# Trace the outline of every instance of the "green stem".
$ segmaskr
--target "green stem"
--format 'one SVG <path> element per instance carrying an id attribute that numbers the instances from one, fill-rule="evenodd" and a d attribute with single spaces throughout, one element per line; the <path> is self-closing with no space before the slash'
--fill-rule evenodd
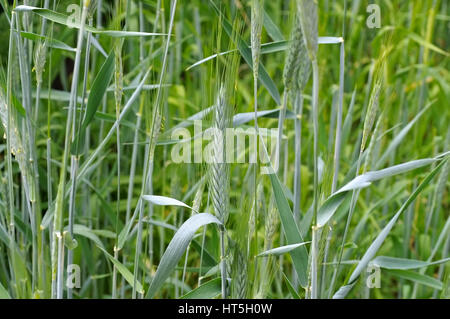
<path id="1" fill-rule="evenodd" d="M 86 17 L 87 15 L 87 6 L 88 0 L 84 1 L 81 19 L 81 26 L 78 35 L 77 48 L 75 57 L 74 72 L 71 89 L 71 93 L 68 114 L 68 118 L 66 123 L 65 142 L 57 194 L 55 206 L 55 211 L 53 231 L 52 248 L 52 296 L 53 298 L 57 297 L 57 288 L 61 286 L 63 282 L 57 282 L 57 280 L 63 280 L 63 276 L 59 272 L 63 271 L 63 267 L 58 267 L 59 256 L 61 253 L 57 247 L 58 241 L 56 234 L 57 232 L 61 233 L 63 226 L 63 209 L 65 193 L 66 174 L 68 163 L 68 154 L 70 149 L 72 132 L 74 128 L 72 125 L 75 117 L 77 100 L 77 90 L 80 67 L 81 51 L 82 51 Z M 62 251 L 64 251 L 64 247 L 61 247 Z"/>
<path id="2" fill-rule="evenodd" d="M 313 72 L 313 103 L 312 104 L 313 120 L 314 148 L 314 187 L 313 220 L 313 230 L 312 244 L 311 251 L 312 249 L 311 260 L 311 299 L 317 299 L 317 289 L 318 291 L 317 282 L 318 258 L 318 235 L 316 227 L 317 221 L 318 199 L 318 127 L 318 100 L 319 78 L 319 72 L 318 67 L 317 60 L 312 60 Z"/>
<path id="3" fill-rule="evenodd" d="M 12 258 L 11 259 L 12 268 L 11 266 L 11 280 L 15 283 L 15 271 L 16 267 L 15 262 L 15 230 L 14 209 L 15 211 L 14 202 L 13 179 L 12 167 L 11 144 L 11 134 L 12 112 L 12 68 L 13 64 L 8 62 L 7 75 L 7 112 L 8 110 L 7 118 L 6 139 L 7 159 L 8 193 L 9 214 L 10 218 L 9 223 L 9 237 L 10 235 L 9 248 Z M 16 12 L 12 12 L 10 24 L 10 35 L 9 44 L 8 61 L 12 61 L 13 47 L 13 35 L 15 16 Z M 16 286 L 16 294 L 18 292 Z"/>

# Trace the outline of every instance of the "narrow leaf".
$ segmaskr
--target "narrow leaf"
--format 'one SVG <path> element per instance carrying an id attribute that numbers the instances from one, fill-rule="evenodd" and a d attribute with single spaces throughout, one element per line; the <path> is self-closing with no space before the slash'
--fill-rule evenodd
<path id="1" fill-rule="evenodd" d="M 22 37 L 35 41 L 40 41 L 38 40 L 46 41 L 48 46 L 48 47 L 52 48 L 59 49 L 71 52 L 76 52 L 75 48 L 71 47 L 63 42 L 56 39 L 50 38 L 40 35 L 34 33 L 21 31 L 20 33 Z"/>
<path id="2" fill-rule="evenodd" d="M 450 262 L 450 258 L 443 259 L 433 262 L 429 262 L 418 260 L 411 259 L 399 258 L 384 256 L 379 256 L 371 261 L 371 264 L 378 266 L 385 269 L 402 270 L 407 270 L 421 268 L 433 265 Z"/>
<path id="3" fill-rule="evenodd" d="M 294 299 L 301 299 L 295 288 L 294 288 L 292 284 L 284 273 L 284 271 L 282 274 L 288 288 L 291 294 Z"/>
<path id="4" fill-rule="evenodd" d="M 217 297 L 221 292 L 221 281 L 220 277 L 215 279 L 211 280 L 182 296 L 181 299 L 211 299 Z"/>
<path id="5" fill-rule="evenodd" d="M 75 141 L 72 145 L 71 153 L 74 155 L 78 154 L 80 150 L 83 150 L 84 139 L 85 137 L 85 132 L 88 126 L 93 119 L 99 106 L 101 105 L 102 100 L 113 74 L 114 70 L 114 51 L 112 51 L 102 66 L 93 83 L 88 99 L 85 116 Z"/>
<path id="6" fill-rule="evenodd" d="M 222 225 L 218 219 L 209 213 L 202 213 L 194 215 L 184 222 L 175 234 L 168 246 L 162 257 L 154 277 L 152 281 L 146 296 L 148 298 L 152 298 L 170 275 L 175 268 L 184 253 L 195 233 L 200 227 L 213 223 L 218 225 Z"/>
<path id="7" fill-rule="evenodd" d="M 276 174 L 269 174 L 278 210 L 288 244 L 296 244 L 304 242 L 293 216 L 292 212 L 280 182 Z M 308 253 L 304 245 L 303 245 L 296 249 L 290 251 L 290 254 L 301 285 L 302 287 L 306 287 L 308 279 L 307 277 L 308 259 Z"/>
<path id="8" fill-rule="evenodd" d="M 403 279 L 410 280 L 423 285 L 433 288 L 433 289 L 442 290 L 443 286 L 442 282 L 432 277 L 412 271 L 406 270 L 388 270 L 387 272 L 393 275 Z"/>
<path id="9" fill-rule="evenodd" d="M 134 278 L 132 273 L 119 261 L 111 255 L 104 249 L 99 247 L 116 267 L 119 272 L 132 287 L 134 286 Z M 143 288 L 140 282 L 136 282 L 136 289 L 139 293 L 143 294 L 144 292 Z"/>
<path id="10" fill-rule="evenodd" d="M 383 229 L 369 247 L 359 262 L 357 266 L 353 271 L 348 281 L 348 285 L 341 287 L 333 297 L 334 298 L 344 298 L 348 293 L 356 282 L 362 272 L 373 258 L 376 254 L 393 227 L 400 216 L 417 197 L 421 193 L 443 166 L 447 160 L 443 160 L 437 167 L 430 172 L 427 176 L 415 190 Z"/>
<path id="11" fill-rule="evenodd" d="M 233 116 L 233 126 L 236 127 L 254 120 L 255 112 L 247 112 L 245 113 L 239 113 Z M 280 110 L 281 109 L 277 108 L 276 109 L 261 111 L 257 111 L 257 118 L 263 117 L 272 118 L 278 118 Z M 286 110 L 286 118 L 290 119 L 294 119 L 296 117 L 295 113 L 289 110 Z"/>
<path id="12" fill-rule="evenodd" d="M 11 299 L 11 297 L 6 289 L 5 289 L 1 283 L 0 284 L 0 299 Z"/>
<path id="13" fill-rule="evenodd" d="M 278 256 L 292 251 L 306 244 L 311 243 L 309 242 L 303 242 L 305 243 L 300 243 L 283 246 L 271 249 L 257 255 L 257 257 L 262 257 L 271 255 Z"/>
<path id="14" fill-rule="evenodd" d="M 372 171 L 358 176 L 328 198 L 320 208 L 318 212 L 318 226 L 321 227 L 325 225 L 331 218 L 342 203 L 347 195 L 352 191 L 370 186 L 373 182 L 381 179 L 410 171 L 430 164 L 438 160 L 436 157 L 432 159 L 422 159 L 408 162 L 377 171 Z"/>
<path id="15" fill-rule="evenodd" d="M 31 6 L 25 5 L 20 5 L 15 8 L 14 11 L 19 12 L 33 12 L 48 20 L 64 25 L 70 28 L 74 28 L 78 29 L 82 26 L 79 21 L 72 21 L 72 18 L 63 14 L 47 9 L 39 8 Z M 107 35 L 113 37 L 125 37 L 148 36 L 163 36 L 167 34 L 155 33 L 140 32 L 128 31 L 104 30 L 100 30 L 94 27 L 85 24 L 85 30 L 97 34 L 102 34 Z"/>
<path id="16" fill-rule="evenodd" d="M 163 206 L 180 206 L 192 209 L 191 207 L 184 203 L 176 199 L 168 197 L 163 196 L 151 195 L 144 195 L 142 198 L 145 200 L 150 202 L 156 205 Z"/>

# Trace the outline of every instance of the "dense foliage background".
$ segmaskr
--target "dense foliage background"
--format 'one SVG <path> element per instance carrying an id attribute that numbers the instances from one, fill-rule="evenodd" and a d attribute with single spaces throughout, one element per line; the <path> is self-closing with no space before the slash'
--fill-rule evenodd
<path id="1" fill-rule="evenodd" d="M 175 298 L 184 297 L 275 298 L 450 298 L 450 234 L 448 157 L 450 139 L 449 36 L 449 2 L 437 0 L 333 1 L 264 1 L 262 10 L 257 10 L 262 1 L 216 0 L 16 1 L 1 1 L 0 26 L 0 114 L 2 119 L 0 149 L 0 297 L 7 298 Z M 172 151 L 179 140 L 171 134 L 176 127 L 186 127 L 194 137 L 193 119 L 201 119 L 203 128 L 254 127 L 255 95 L 258 109 L 258 128 L 281 129 L 280 166 L 276 174 L 261 174 L 260 164 L 234 163 L 219 165 L 204 163 L 174 163 Z M 306 44 L 320 36 L 316 58 Z M 253 60 L 260 58 L 259 74 L 254 74 Z M 78 19 L 86 4 L 83 28 Z M 318 68 L 310 70 L 311 58 Z M 379 14 L 380 27 L 373 27 Z M 176 199 L 193 208 L 183 207 Z"/>

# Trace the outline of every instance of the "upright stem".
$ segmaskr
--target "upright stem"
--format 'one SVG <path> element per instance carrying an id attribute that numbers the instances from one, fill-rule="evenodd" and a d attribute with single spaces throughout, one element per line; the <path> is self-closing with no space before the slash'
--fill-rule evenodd
<path id="1" fill-rule="evenodd" d="M 112 299 L 116 299 L 117 297 L 117 267 L 114 266 L 113 269 L 112 286 Z M 119 251 L 117 247 L 114 247 L 114 257 L 117 261 L 118 257 L 118 253 Z"/>
<path id="2" fill-rule="evenodd" d="M 17 14 L 16 19 L 16 32 L 15 32 L 19 65 L 22 90 L 22 101 L 26 112 L 24 134 L 27 144 L 25 148 L 29 162 L 25 165 L 29 165 L 30 177 L 24 176 L 26 186 L 24 190 L 28 208 L 31 227 L 32 243 L 32 290 L 35 290 L 38 271 L 37 267 L 38 263 L 40 236 L 39 225 L 41 220 L 40 213 L 39 184 L 35 137 L 35 132 L 36 124 L 33 120 L 33 116 L 31 108 L 31 73 L 28 61 L 29 51 L 28 53 L 27 39 L 22 42 L 19 17 Z M 29 25 L 25 22 L 25 29 Z"/>
<path id="3" fill-rule="evenodd" d="M 223 226 L 221 226 L 220 235 L 221 256 L 220 259 L 221 279 L 221 287 L 222 299 L 226 299 L 227 297 L 226 291 L 227 283 L 226 267 L 225 252 L 225 242 L 224 244 L 225 238 L 225 230 Z"/>
<path id="4" fill-rule="evenodd" d="M 343 102 L 344 86 L 344 65 L 345 57 L 344 42 L 342 42 L 340 46 L 340 63 L 339 86 L 339 99 L 337 116 L 336 135 L 335 140 L 334 163 L 334 172 L 332 186 L 332 193 L 336 192 L 339 169 L 339 164 L 341 147 L 342 125 Z"/>
<path id="5" fill-rule="evenodd" d="M 62 287 L 63 274 L 62 276 L 60 272 L 62 272 L 64 267 L 58 267 L 58 262 L 61 252 L 58 248 L 58 239 L 56 235 L 57 232 L 61 233 L 63 226 L 63 209 L 65 192 L 66 174 L 68 160 L 67 156 L 69 152 L 71 143 L 72 132 L 74 128 L 72 125 L 75 116 L 77 100 L 77 90 L 80 65 L 81 53 L 83 45 L 83 41 L 87 11 L 87 5 L 90 0 L 85 0 L 84 2 L 81 20 L 81 24 L 78 35 L 77 48 L 75 58 L 73 80 L 72 78 L 71 93 L 68 114 L 68 118 L 66 123 L 65 142 L 57 195 L 55 206 L 54 224 L 53 228 L 54 234 L 52 240 L 52 298 L 62 297 L 57 292 L 58 287 Z M 64 245 L 60 250 L 64 251 Z"/>
<path id="6" fill-rule="evenodd" d="M 318 230 L 316 225 L 317 223 L 318 197 L 318 127 L 318 99 L 319 77 L 318 67 L 317 60 L 312 60 L 313 72 L 313 92 L 312 101 L 313 123 L 314 145 L 314 191 L 313 214 L 312 243 L 311 252 L 311 299 L 317 299 L 317 287 L 318 253 Z"/>
<path id="7" fill-rule="evenodd" d="M 153 115 L 152 125 L 149 137 L 152 144 L 149 145 L 153 146 L 149 150 L 149 156 L 146 157 L 144 168 L 144 175 L 143 184 L 141 190 L 141 198 L 143 193 L 147 188 L 148 182 L 152 175 L 152 172 L 154 147 L 157 143 L 153 139 L 155 135 L 155 125 L 158 120 L 159 112 L 159 106 L 162 96 L 162 86 L 167 64 L 167 58 L 171 35 L 173 27 L 173 23 L 177 4 L 177 0 L 171 0 L 171 7 L 170 20 L 165 47 L 161 72 L 159 80 L 159 85 L 157 93 Z M 138 228 L 136 248 L 134 263 L 134 267 L 133 282 L 134 282 L 132 294 L 133 299 L 136 298 L 136 285 L 138 278 L 138 264 L 140 256 L 142 244 L 142 235 L 143 211 L 144 209 L 143 200 L 139 199 L 139 213 Z M 159 126 L 156 130 L 159 130 Z"/>
<path id="8" fill-rule="evenodd" d="M 69 203 L 69 221 L 68 230 L 71 238 L 73 238 L 73 230 L 75 218 L 75 200 L 77 185 L 77 174 L 79 163 L 79 159 L 78 155 L 71 155 L 71 170 L 70 174 L 72 180 L 70 192 Z M 91 33 L 88 33 L 87 37 L 87 41 L 85 57 L 84 68 L 84 74 L 82 96 L 82 106 L 81 111 L 83 112 L 85 108 L 85 98 L 87 86 L 89 65 L 90 49 L 90 45 Z M 73 260 L 73 250 L 69 248 L 67 259 L 68 266 L 72 264 Z M 67 290 L 67 298 L 70 299 L 72 298 L 72 288 L 68 287 Z M 72 132 L 72 144 L 75 139 L 75 129 Z M 74 116 L 73 127 L 75 128 L 76 122 L 76 110 Z M 79 120 L 78 127 L 78 131 L 81 126 L 81 120 Z M 79 146 L 77 140 L 76 144 L 77 154 Z M 92 19 L 89 24 L 92 25 Z"/>
<path id="9" fill-rule="evenodd" d="M 276 149 L 276 157 L 275 168 L 273 169 L 277 170 L 280 166 L 281 150 L 282 139 L 283 133 L 283 126 L 285 118 L 286 110 L 287 106 L 288 92 L 289 91 L 285 90 L 283 96 L 283 104 L 281 108 L 279 113 L 278 128 L 278 133 Z"/>
<path id="10" fill-rule="evenodd" d="M 318 270 L 318 238 L 320 231 L 320 229 L 316 226 L 312 226 L 312 233 L 311 262 L 312 260 L 311 267 L 311 293 L 310 298 L 313 299 L 317 299 L 318 295 L 318 284 L 317 280 Z"/>
<path id="11" fill-rule="evenodd" d="M 334 170 L 331 193 L 333 194 L 336 191 L 340 165 L 340 157 L 342 138 L 342 121 L 343 105 L 344 83 L 344 71 L 345 55 L 345 51 L 344 40 L 340 46 L 340 62 L 339 85 L 339 97 L 337 117 L 336 132 L 335 142 L 334 159 Z M 324 293 L 326 274 L 326 264 L 328 257 L 329 248 L 331 240 L 331 237 L 333 230 L 332 226 L 330 226 L 326 242 L 324 258 L 324 264 L 322 270 L 322 289 L 321 293 Z"/>
<path id="12" fill-rule="evenodd" d="M 57 263 L 58 267 L 57 278 L 57 284 L 56 297 L 57 299 L 61 299 L 63 298 L 63 294 L 64 270 L 63 272 L 64 266 L 64 238 L 62 233 L 58 232 L 53 236 L 57 238 L 58 252 L 58 259 Z"/>
<path id="13" fill-rule="evenodd" d="M 11 137 L 12 107 L 13 107 L 12 100 L 12 63 L 8 63 L 7 76 L 7 120 L 6 137 L 7 143 L 6 147 L 8 186 L 8 199 L 10 219 L 9 222 L 9 231 L 10 239 L 9 246 L 11 257 L 12 255 L 11 262 L 12 266 L 11 273 L 11 280 L 15 281 L 15 240 L 14 199 L 13 181 L 11 147 Z M 13 47 L 13 35 L 15 16 L 15 12 L 12 13 L 10 28 L 10 35 L 9 46 L 8 61 L 12 61 Z"/>

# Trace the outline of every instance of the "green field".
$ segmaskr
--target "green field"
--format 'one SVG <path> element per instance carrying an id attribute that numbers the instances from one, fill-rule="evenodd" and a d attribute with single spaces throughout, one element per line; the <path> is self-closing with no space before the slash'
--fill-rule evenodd
<path id="1" fill-rule="evenodd" d="M 443 0 L 402 1 L 332 0 L 113 0 L 36 0 L 12 1 L 0 0 L 0 200 L 0 298 L 121 298 L 273 298 L 277 299 L 378 298 L 410 299 L 421 298 L 450 298 L 450 204 L 449 195 L 450 137 L 450 2 Z"/>

